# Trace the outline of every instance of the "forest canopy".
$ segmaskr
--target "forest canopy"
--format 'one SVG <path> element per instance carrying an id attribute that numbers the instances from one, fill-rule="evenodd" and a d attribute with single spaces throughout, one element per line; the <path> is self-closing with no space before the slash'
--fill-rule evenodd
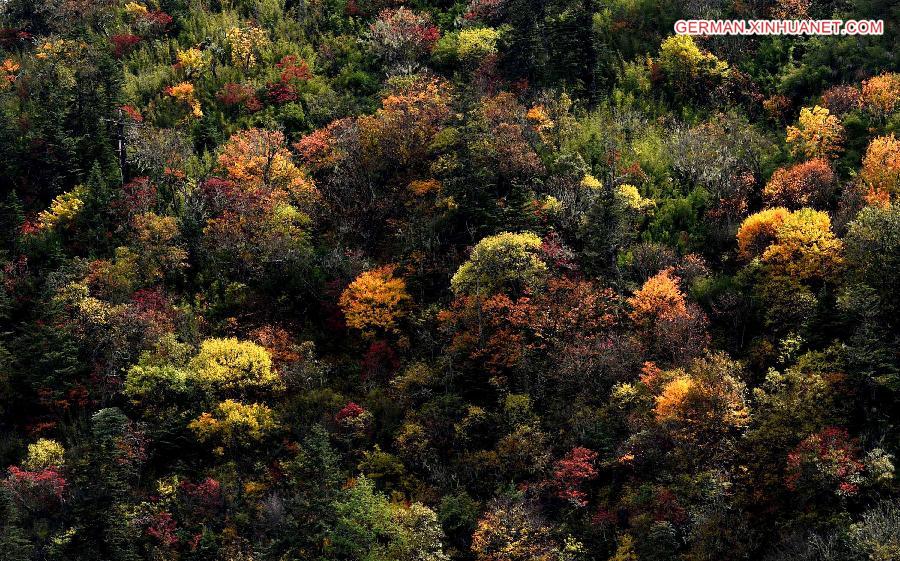
<path id="1" fill-rule="evenodd" d="M 900 4 L 890 0 L 259 0 L 4 0 L 0 13 L 0 560 L 17 561 L 900 561 L 900 180 Z M 884 19 L 883 35 L 693 37 L 674 33 L 677 19 Z"/>

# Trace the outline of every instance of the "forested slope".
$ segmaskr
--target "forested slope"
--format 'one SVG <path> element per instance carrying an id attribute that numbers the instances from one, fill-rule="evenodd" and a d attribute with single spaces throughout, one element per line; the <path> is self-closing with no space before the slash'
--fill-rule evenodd
<path id="1" fill-rule="evenodd" d="M 900 484 L 894 471 L 900 446 L 900 124 L 899 5 L 889 0 L 470 0 L 148 0 L 5 0 L 0 11 L 0 560 L 357 561 L 888 561 L 900 559 Z M 884 19 L 883 36 L 693 38 L 673 35 L 675 20 L 701 17 Z"/>

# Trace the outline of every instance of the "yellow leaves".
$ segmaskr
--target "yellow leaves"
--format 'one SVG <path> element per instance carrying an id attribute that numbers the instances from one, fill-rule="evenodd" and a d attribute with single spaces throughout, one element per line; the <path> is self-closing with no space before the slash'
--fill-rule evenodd
<path id="1" fill-rule="evenodd" d="M 506 504 L 496 503 L 491 510 L 484 514 L 478 522 L 472 538 L 471 548 L 477 561 L 549 561 L 562 558 L 553 541 L 550 528 L 523 503 L 518 501 Z"/>
<path id="2" fill-rule="evenodd" d="M 504 232 L 497 235 L 484 238 L 473 249 L 469 260 L 460 267 L 451 279 L 451 286 L 454 292 L 460 294 L 489 295 L 502 288 L 508 288 L 515 292 L 540 287 L 546 278 L 547 266 L 538 255 L 542 242 L 538 236 L 530 232 L 516 233 Z"/>
<path id="3" fill-rule="evenodd" d="M 627 209 L 639 212 L 645 212 L 655 207 L 655 203 L 652 199 L 648 199 L 641 196 L 636 186 L 629 184 L 622 184 L 616 188 L 614 195 L 617 201 Z"/>
<path id="4" fill-rule="evenodd" d="M 827 277 L 841 262 L 842 243 L 831 230 L 830 218 L 827 213 L 808 209 L 802 209 L 789 214 L 776 231 L 776 243 L 772 244 L 763 252 L 762 260 L 792 278 L 802 280 Z"/>
<path id="5" fill-rule="evenodd" d="M 580 187 L 587 189 L 600 189 L 602 186 L 602 184 L 597 178 L 590 174 L 586 174 L 582 179 L 580 183 Z"/>
<path id="6" fill-rule="evenodd" d="M 664 422 L 675 417 L 688 396 L 694 385 L 693 381 L 687 375 L 682 375 L 675 378 L 665 385 L 661 394 L 657 396 L 654 411 L 657 421 Z"/>
<path id="7" fill-rule="evenodd" d="M 190 368 L 193 379 L 208 391 L 237 393 L 255 390 L 280 390 L 284 384 L 272 366 L 271 357 L 266 349 L 250 341 L 241 341 L 235 338 L 212 338 L 203 341 L 199 353 L 190 361 Z"/>
<path id="8" fill-rule="evenodd" d="M 64 463 L 64 457 L 65 451 L 63 447 L 58 441 L 42 438 L 33 443 L 28 445 L 28 450 L 27 457 L 22 465 L 25 469 L 33 471 L 39 471 L 47 468 L 56 467 L 61 467 Z"/>
<path id="9" fill-rule="evenodd" d="M 686 444 L 700 444 L 716 446 L 723 433 L 746 427 L 750 420 L 750 411 L 747 403 L 746 388 L 740 379 L 741 365 L 721 353 L 710 355 L 692 362 L 687 370 L 679 369 L 663 373 L 663 377 L 668 379 L 657 396 L 653 410 L 655 420 L 669 431 L 676 440 Z"/>
<path id="10" fill-rule="evenodd" d="M 542 105 L 535 105 L 527 111 L 526 118 L 531 126 L 546 143 L 547 139 L 547 131 L 554 127 L 555 124 L 548 114 L 545 107 Z"/>
<path id="11" fill-rule="evenodd" d="M 877 137 L 871 141 L 866 151 L 859 176 L 869 188 L 874 195 L 880 194 L 887 197 L 900 191 L 900 142 L 893 133 L 891 135 Z"/>
<path id="12" fill-rule="evenodd" d="M 134 2 L 129 2 L 125 4 L 124 9 L 127 14 L 132 17 L 135 17 L 147 15 L 149 11 L 147 7 L 141 4 Z"/>
<path id="13" fill-rule="evenodd" d="M 192 117 L 201 118 L 203 115 L 199 101 L 195 98 L 195 89 L 192 83 L 186 82 L 182 82 L 176 85 L 166 88 L 165 93 L 190 109 Z"/>
<path id="14" fill-rule="evenodd" d="M 663 320 L 671 320 L 687 316 L 688 312 L 685 299 L 678 285 L 679 281 L 678 277 L 673 274 L 671 269 L 666 269 L 647 280 L 644 284 L 632 297 L 627 300 L 632 309 L 630 316 L 633 321 L 640 325 L 647 325 Z"/>
<path id="15" fill-rule="evenodd" d="M 635 551 L 635 540 L 630 534 L 626 533 L 619 536 L 617 547 L 614 555 L 607 561 L 639 561 L 639 557 Z"/>
<path id="16" fill-rule="evenodd" d="M 372 336 L 377 332 L 397 332 L 397 322 L 406 315 L 406 309 L 411 299 L 406 290 L 406 284 L 403 279 L 394 276 L 395 266 L 389 265 L 362 273 L 345 289 L 340 298 L 339 305 L 344 313 L 348 327 L 359 330 L 366 336 Z"/>
<path id="17" fill-rule="evenodd" d="M 38 227 L 42 230 L 50 230 L 70 223 L 78 216 L 84 205 L 83 197 L 87 194 L 84 186 L 78 186 L 71 191 L 66 192 L 54 198 L 49 208 L 39 213 L 38 218 Z"/>
<path id="18" fill-rule="evenodd" d="M 225 37 L 231 46 L 231 60 L 233 65 L 238 68 L 245 70 L 255 67 L 262 50 L 268 46 L 270 42 L 266 31 L 257 27 L 252 26 L 242 28 L 234 27 L 228 30 Z"/>
<path id="19" fill-rule="evenodd" d="M 87 49 L 88 45 L 82 41 L 61 39 L 54 41 L 45 41 L 37 50 L 35 57 L 40 60 L 45 60 L 52 57 L 70 57 L 83 52 Z"/>
<path id="20" fill-rule="evenodd" d="M 828 109 L 817 105 L 812 108 L 802 108 L 797 126 L 788 126 L 786 140 L 790 147 L 792 155 L 810 158 L 820 158 L 832 159 L 840 152 L 844 129 L 837 116 L 831 115 Z"/>
<path id="21" fill-rule="evenodd" d="M 766 247 L 775 240 L 777 230 L 789 213 L 787 209 L 780 207 L 776 207 L 759 212 L 746 218 L 737 232 L 737 238 L 739 253 L 745 259 L 750 259 L 754 256 L 761 254 Z"/>
<path id="22" fill-rule="evenodd" d="M 728 64 L 720 60 L 712 54 L 701 50 L 696 44 L 692 37 L 688 35 L 674 35 L 663 41 L 660 47 L 659 63 L 666 73 L 676 80 L 686 80 L 705 76 L 720 77 L 727 75 L 729 71 Z"/>
<path id="23" fill-rule="evenodd" d="M 458 35 L 457 49 L 456 53 L 460 61 L 472 63 L 482 60 L 485 57 L 496 52 L 496 45 L 499 38 L 499 32 L 495 29 L 487 27 L 480 28 L 470 28 L 461 30 Z"/>
<path id="24" fill-rule="evenodd" d="M 189 424 L 188 428 L 192 430 L 201 442 L 217 440 L 229 446 L 236 444 L 249 444 L 260 441 L 279 427 L 273 411 L 265 405 L 257 403 L 246 404 L 229 399 L 218 404 L 213 413 L 205 412 Z"/>
<path id="25" fill-rule="evenodd" d="M 896 73 L 884 73 L 862 82 L 862 98 L 863 104 L 868 111 L 877 116 L 881 117 L 889 115 L 895 111 L 900 105 L 900 74 Z"/>
<path id="26" fill-rule="evenodd" d="M 210 62 L 210 58 L 205 52 L 195 48 L 191 48 L 184 50 L 178 50 L 176 53 L 178 63 L 189 75 L 203 70 L 209 66 Z"/>
<path id="27" fill-rule="evenodd" d="M 794 280 L 826 279 L 841 263 L 842 242 L 832 233 L 830 219 L 827 213 L 806 208 L 793 212 L 779 207 L 766 210 L 748 217 L 741 226 L 737 235 L 740 254 L 745 258 L 756 256 L 777 275 L 785 275 Z"/>

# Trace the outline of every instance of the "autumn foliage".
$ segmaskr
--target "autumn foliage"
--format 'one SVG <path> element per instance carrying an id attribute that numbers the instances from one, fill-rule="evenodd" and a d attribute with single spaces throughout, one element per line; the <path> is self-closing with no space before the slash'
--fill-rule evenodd
<path id="1" fill-rule="evenodd" d="M 763 197 L 769 205 L 795 209 L 808 206 L 819 208 L 826 206 L 835 190 L 837 185 L 837 179 L 828 161 L 821 158 L 816 158 L 789 167 L 776 170 L 763 190 Z"/>
<path id="2" fill-rule="evenodd" d="M 373 336 L 378 333 L 390 333 L 398 331 L 398 323 L 406 314 L 406 309 L 411 300 L 404 280 L 394 275 L 396 266 L 384 266 L 361 274 L 344 290 L 340 297 L 339 303 L 345 316 L 348 327 L 358 330 L 367 336 Z"/>

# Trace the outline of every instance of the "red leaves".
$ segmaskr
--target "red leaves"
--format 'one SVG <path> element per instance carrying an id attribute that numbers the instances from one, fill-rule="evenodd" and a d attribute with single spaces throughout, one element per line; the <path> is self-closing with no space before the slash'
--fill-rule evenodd
<path id="1" fill-rule="evenodd" d="M 145 530 L 148 535 L 155 539 L 161 544 L 165 546 L 171 547 L 175 545 L 180 541 L 176 533 L 177 525 L 172 515 L 167 512 L 160 512 L 151 516 L 148 525 Z"/>
<path id="2" fill-rule="evenodd" d="M 119 34 L 111 36 L 110 40 L 113 46 L 114 51 L 114 55 L 117 59 L 120 58 L 131 51 L 134 46 L 141 41 L 141 38 L 132 34 Z"/>
<path id="3" fill-rule="evenodd" d="M 222 88 L 216 95 L 218 100 L 227 107 L 232 107 L 240 105 L 249 112 L 254 112 L 261 109 L 262 105 L 256 96 L 255 90 L 252 87 L 230 82 L 225 84 Z"/>
<path id="4" fill-rule="evenodd" d="M 200 516 L 207 517 L 216 513 L 224 506 L 224 498 L 220 482 L 215 479 L 208 477 L 200 483 L 192 483 L 188 481 L 180 483 L 180 489 L 183 493 L 186 501 L 191 509 Z"/>
<path id="5" fill-rule="evenodd" d="M 27 471 L 11 465 L 8 469 L 8 477 L 3 483 L 13 497 L 21 506 L 31 509 L 41 509 L 54 508 L 62 502 L 68 484 L 56 468 L 51 467 L 38 471 Z"/>
<path id="6" fill-rule="evenodd" d="M 593 464 L 598 457 L 598 453 L 583 447 L 575 447 L 565 457 L 557 461 L 554 467 L 554 479 L 553 484 L 557 489 L 557 496 L 564 500 L 572 502 L 575 506 L 582 507 L 587 505 L 586 494 L 582 488 L 585 483 L 596 478 L 598 473 Z"/>
<path id="7" fill-rule="evenodd" d="M 282 70 L 280 77 L 281 82 L 286 83 L 293 81 L 305 81 L 310 80 L 313 76 L 306 60 L 298 59 L 296 55 L 289 55 L 282 58 L 280 62 L 276 64 L 276 67 Z"/>
<path id="8" fill-rule="evenodd" d="M 348 402 L 335 416 L 335 420 L 339 422 L 339 423 L 348 419 L 355 419 L 364 413 L 365 409 L 354 402 Z"/>
<path id="9" fill-rule="evenodd" d="M 277 68 L 281 69 L 280 80 L 266 85 L 266 96 L 269 102 L 276 105 L 281 105 L 298 100 L 297 82 L 304 82 L 312 78 L 312 74 L 306 61 L 300 60 L 294 55 L 290 55 L 282 58 L 280 62 L 276 64 Z"/>
<path id="10" fill-rule="evenodd" d="M 298 99 L 297 91 L 291 83 L 279 82 L 266 84 L 266 97 L 270 103 L 277 105 L 281 105 L 295 101 Z"/>
<path id="11" fill-rule="evenodd" d="M 855 439 L 851 439 L 847 430 L 842 428 L 829 427 L 806 438 L 788 454 L 785 484 L 788 489 L 796 491 L 802 484 L 829 487 L 838 495 L 849 496 L 855 495 L 858 491 L 865 465 L 857 459 L 858 447 Z"/>

